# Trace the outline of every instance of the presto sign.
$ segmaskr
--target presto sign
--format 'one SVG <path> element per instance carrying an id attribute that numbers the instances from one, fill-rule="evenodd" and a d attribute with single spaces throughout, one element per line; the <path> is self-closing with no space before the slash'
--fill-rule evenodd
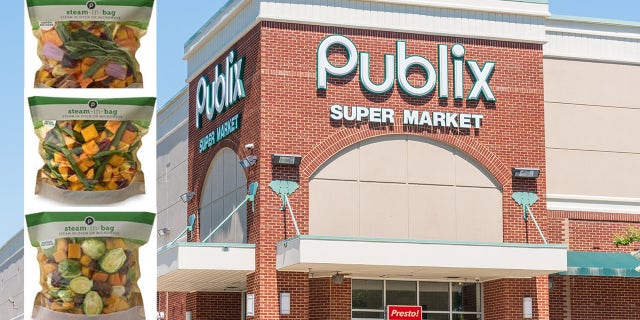
<path id="1" fill-rule="evenodd" d="M 422 306 L 409 306 L 389 305 L 387 308 L 387 320 L 422 320 Z"/>
<path id="2" fill-rule="evenodd" d="M 464 99 L 464 66 L 465 62 L 474 82 L 467 95 L 466 100 L 479 100 L 481 95 L 487 101 L 492 102 L 496 100 L 489 82 L 497 63 L 489 61 L 485 62 L 482 67 L 474 60 L 464 60 L 466 50 L 463 45 L 458 43 L 450 47 L 446 44 L 439 44 L 437 49 L 438 55 L 437 61 L 438 69 L 434 67 L 433 63 L 424 57 L 417 55 L 407 56 L 407 45 L 405 41 L 396 41 L 396 54 L 384 54 L 384 80 L 380 83 L 372 82 L 370 75 L 370 56 L 368 52 L 359 52 L 354 44 L 348 37 L 341 35 L 331 35 L 322 40 L 317 49 L 317 72 L 316 87 L 320 90 L 327 90 L 329 76 L 340 77 L 347 76 L 356 70 L 359 63 L 359 77 L 361 85 L 368 91 L 374 94 L 384 94 L 390 91 L 396 82 L 403 91 L 410 96 L 417 97 L 424 97 L 432 93 L 437 85 L 439 98 L 448 98 L 450 94 L 449 89 L 449 54 L 452 60 L 453 86 L 453 99 Z M 347 62 L 341 66 L 332 65 L 328 57 L 329 49 L 334 45 L 342 46 L 347 51 Z M 411 67 L 419 67 L 425 72 L 426 78 L 424 84 L 417 86 L 410 83 L 408 77 Z"/>

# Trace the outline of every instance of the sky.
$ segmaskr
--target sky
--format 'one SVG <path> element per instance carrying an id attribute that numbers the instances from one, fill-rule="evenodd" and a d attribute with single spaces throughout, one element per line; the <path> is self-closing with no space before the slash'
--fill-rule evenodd
<path id="1" fill-rule="evenodd" d="M 1 177 L 4 182 L 0 187 L 0 199 L 4 208 L 0 213 L 0 246 L 23 227 L 23 197 L 24 183 L 34 184 L 35 181 L 23 181 L 23 136 L 23 95 L 24 71 L 23 32 L 9 32 L 9 30 L 22 30 L 24 1 L 16 0 L 3 1 L 3 8 L 0 23 L 5 41 L 5 50 L 0 56 L 0 69 L 5 75 L 0 80 L 6 131 L 0 158 Z M 226 1 L 220 0 L 156 0 L 158 32 L 157 42 L 158 106 L 162 106 L 186 85 L 186 62 L 182 60 L 184 44 Z M 634 21 L 640 22 L 640 0 L 550 0 L 549 6 L 551 14 Z"/>

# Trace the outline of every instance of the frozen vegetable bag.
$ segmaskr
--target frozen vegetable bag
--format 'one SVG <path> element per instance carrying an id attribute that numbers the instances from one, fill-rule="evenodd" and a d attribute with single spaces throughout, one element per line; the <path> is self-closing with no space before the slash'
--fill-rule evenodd
<path id="1" fill-rule="evenodd" d="M 37 96 L 28 98 L 35 133 L 40 138 L 39 151 L 44 163 L 37 176 L 36 193 L 59 201 L 78 204 L 87 204 L 110 203 L 121 201 L 133 195 L 144 193 L 144 179 L 137 153 L 141 145 L 142 136 L 147 133 L 154 110 L 155 97 L 96 99 L 43 97 Z"/>
<path id="2" fill-rule="evenodd" d="M 40 283 L 42 287 L 35 300 L 32 318 L 39 320 L 62 320 L 85 319 L 104 320 L 141 320 L 145 318 L 140 289 L 137 285 L 140 274 L 138 248 L 147 242 L 151 232 L 155 215 L 148 212 L 41 212 L 26 216 L 29 238 L 32 245 L 38 249 L 37 259 L 40 267 Z"/>
<path id="3" fill-rule="evenodd" d="M 152 11 L 154 0 L 27 0 L 28 11 L 34 35 L 38 40 L 37 52 L 42 62 L 42 67 L 36 72 L 35 87 L 73 88 L 121 88 L 142 86 L 142 76 L 135 55 L 140 45 L 140 39 L 146 32 Z"/>

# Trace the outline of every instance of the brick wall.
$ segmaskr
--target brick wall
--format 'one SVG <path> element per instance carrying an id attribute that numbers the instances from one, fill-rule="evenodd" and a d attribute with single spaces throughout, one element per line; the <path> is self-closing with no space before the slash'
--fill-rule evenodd
<path id="1" fill-rule="evenodd" d="M 174 292 L 158 292 L 158 310 L 165 312 L 165 320 L 185 320 L 187 311 L 192 312 L 192 320 L 241 320 L 241 312 L 242 294 L 234 292 L 194 292 L 190 293 Z"/>
<path id="2" fill-rule="evenodd" d="M 367 138 L 389 134 L 409 134 L 444 142 L 469 154 L 494 176 L 503 189 L 503 225 L 504 241 L 541 243 L 533 225 L 524 223 L 521 210 L 510 197 L 514 191 L 530 191 L 542 196 L 538 208 L 545 208 L 544 110 L 541 45 L 447 37 L 270 22 L 262 22 L 244 36 L 234 47 L 239 57 L 246 57 L 244 79 L 247 96 L 211 122 L 204 120 L 202 130 L 189 126 L 189 189 L 197 194 L 188 206 L 188 213 L 197 212 L 200 196 L 210 163 L 221 148 L 230 147 L 241 159 L 248 153 L 242 146 L 248 143 L 255 143 L 253 153 L 259 156 L 258 164 L 247 171 L 247 182 L 259 181 L 260 185 L 254 212 L 248 213 L 248 243 L 256 243 L 256 272 L 247 277 L 247 292 L 256 295 L 256 319 L 309 319 L 311 306 L 322 303 L 308 293 L 318 289 L 316 280 L 310 282 L 306 273 L 280 273 L 275 270 L 276 242 L 296 235 L 291 219 L 280 210 L 281 200 L 267 185 L 273 180 L 294 180 L 301 186 L 290 198 L 302 234 L 308 234 L 308 219 L 309 177 L 322 164 L 341 149 Z M 490 83 L 497 99 L 496 104 L 479 101 L 456 101 L 452 98 L 440 99 L 433 95 L 423 98 L 409 97 L 396 86 L 390 93 L 380 96 L 372 95 L 361 88 L 356 75 L 338 79 L 330 78 L 328 90 L 319 92 L 315 87 L 316 49 L 321 40 L 329 34 L 342 34 L 348 36 L 360 50 L 371 53 L 372 76 L 375 82 L 381 81 L 384 54 L 395 52 L 395 40 L 407 40 L 408 55 L 420 54 L 437 64 L 437 44 L 461 43 L 466 47 L 466 60 L 497 61 L 497 66 Z M 403 109 L 479 113 L 484 115 L 482 129 L 428 129 L 402 125 L 400 117 Z M 329 107 L 336 103 L 346 105 L 382 106 L 396 111 L 396 124 L 391 126 L 355 125 L 330 122 Z M 243 114 L 240 129 L 203 154 L 198 153 L 198 140 L 239 112 Z M 271 165 L 270 156 L 275 153 L 301 154 L 304 158 L 300 167 Z M 536 180 L 524 181 L 512 180 L 510 167 L 540 167 L 542 175 Z M 288 289 L 292 294 L 292 315 L 279 316 L 278 294 Z M 195 93 L 199 76 L 189 84 L 189 120 L 192 125 L 195 120 Z M 338 319 L 349 319 L 350 305 L 341 303 L 330 313 Z M 344 52 L 334 48 L 329 58 L 336 63 L 345 59 Z M 536 216 L 543 229 L 547 228 L 546 211 L 539 209 Z M 408 79 L 418 85 L 424 77 L 417 69 Z M 350 291 L 343 287 L 329 294 L 347 297 L 350 302 Z M 473 85 L 471 75 L 465 71 L 465 95 Z M 215 65 L 223 61 L 225 54 L 202 73 L 211 76 Z M 192 240 L 199 240 L 198 222 Z"/>
<path id="3" fill-rule="evenodd" d="M 551 278 L 554 285 L 550 295 L 554 302 L 551 309 L 550 320 L 612 320 L 635 320 L 640 318 L 640 300 L 638 296 L 640 289 L 640 279 L 636 278 L 608 277 L 568 276 L 555 276 Z"/>
<path id="4" fill-rule="evenodd" d="M 329 319 L 336 320 L 351 320 L 351 299 L 352 295 L 351 288 L 351 279 L 345 278 L 342 284 L 336 284 L 332 282 L 330 278 L 314 278 L 310 280 L 309 315 L 309 320 L 325 320 Z"/>
<path id="5" fill-rule="evenodd" d="M 557 243 L 563 243 L 569 246 L 569 250 L 578 251 L 621 252 L 629 252 L 633 250 L 640 250 L 640 243 L 633 244 L 629 246 L 624 246 L 616 247 L 613 243 L 613 237 L 618 234 L 623 234 L 627 228 L 633 226 L 639 229 L 640 225 L 640 216 L 636 215 L 586 212 L 553 211 L 549 213 L 552 227 L 550 231 L 550 237 Z"/>
<path id="6" fill-rule="evenodd" d="M 546 276 L 529 279 L 500 279 L 483 283 L 484 293 L 484 320 L 518 320 L 523 319 L 523 297 L 531 297 L 533 302 L 533 319 L 549 319 L 549 309 L 548 280 Z"/>

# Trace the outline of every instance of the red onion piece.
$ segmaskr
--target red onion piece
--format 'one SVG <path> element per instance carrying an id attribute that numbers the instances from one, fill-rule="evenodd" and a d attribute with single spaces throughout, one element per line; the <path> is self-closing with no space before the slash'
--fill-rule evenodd
<path id="1" fill-rule="evenodd" d="M 116 63 L 111 62 L 105 67 L 105 71 L 108 75 L 118 79 L 123 80 L 126 78 L 126 71 L 127 73 L 126 67 L 123 66 Z"/>
<path id="2" fill-rule="evenodd" d="M 53 44 L 49 42 L 44 42 L 44 44 L 41 51 L 42 55 L 53 60 L 58 61 L 62 61 L 64 56 L 65 51 L 61 49 Z"/>

